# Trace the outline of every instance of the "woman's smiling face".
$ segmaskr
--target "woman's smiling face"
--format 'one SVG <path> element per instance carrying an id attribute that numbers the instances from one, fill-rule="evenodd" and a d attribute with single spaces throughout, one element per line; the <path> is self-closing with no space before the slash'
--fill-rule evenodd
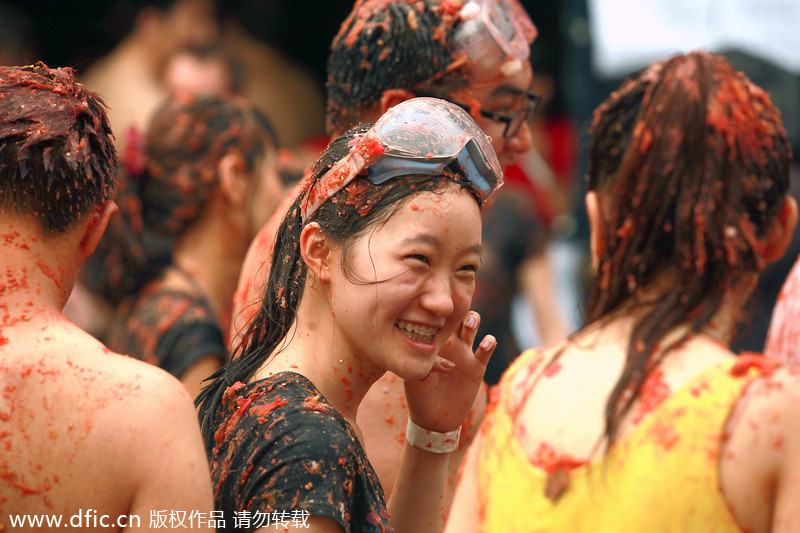
<path id="1" fill-rule="evenodd" d="M 481 252 L 481 215 L 474 195 L 453 183 L 438 192 L 420 192 L 408 198 L 388 220 L 358 238 L 347 251 L 344 272 L 341 267 L 342 249 L 338 247 L 332 258 L 330 296 L 337 335 L 354 354 L 380 369 L 389 370 L 406 379 L 421 379 L 430 372 L 435 357 L 469 311 Z"/>

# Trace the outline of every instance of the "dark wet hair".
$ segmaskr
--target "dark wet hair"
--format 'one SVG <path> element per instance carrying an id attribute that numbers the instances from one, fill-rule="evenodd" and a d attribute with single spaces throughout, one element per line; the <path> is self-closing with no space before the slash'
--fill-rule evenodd
<path id="1" fill-rule="evenodd" d="M 452 56 L 455 49 L 452 36 L 458 10 L 454 3 L 435 0 L 358 0 L 333 41 L 327 65 L 327 91 L 328 95 L 327 126 L 329 133 L 344 131 L 358 123 L 365 112 L 378 104 L 384 91 L 397 88 L 411 90 L 417 88 L 428 95 L 441 97 L 468 83 L 461 74 L 447 72 L 455 60 Z"/>
<path id="2" fill-rule="evenodd" d="M 156 110 L 146 133 L 140 168 L 128 168 L 128 178 L 118 199 L 123 220 L 123 249 L 113 252 L 122 263 L 117 267 L 111 283 L 117 298 L 138 291 L 145 283 L 154 278 L 169 264 L 176 240 L 201 217 L 218 184 L 218 165 L 225 156 L 233 153 L 241 155 L 248 171 L 253 172 L 259 160 L 277 147 L 274 131 L 264 115 L 243 98 L 232 96 L 197 96 L 184 94 L 172 96 Z M 127 153 L 126 161 L 136 160 Z"/>
<path id="3" fill-rule="evenodd" d="M 40 62 L 35 65 L 24 67 L 0 67 L 0 208 L 36 216 L 47 232 L 62 232 L 70 228 L 97 206 L 101 205 L 111 196 L 116 178 L 117 159 L 113 144 L 113 135 L 108 124 L 105 105 L 98 95 L 76 82 L 74 71 L 68 68 L 52 69 Z"/>
<path id="4" fill-rule="evenodd" d="M 443 192 L 448 183 L 456 183 L 464 187 L 470 187 L 466 177 L 455 163 L 445 168 L 439 176 L 424 176 L 414 175 L 397 177 L 376 185 L 365 179 L 356 179 L 325 202 L 304 223 L 301 213 L 302 193 L 292 203 L 276 235 L 268 281 L 263 293 L 260 309 L 246 327 L 241 342 L 230 361 L 212 377 L 213 381 L 198 396 L 196 404 L 200 406 L 204 432 L 210 437 L 212 419 L 219 406 L 226 388 L 237 382 L 246 383 L 273 353 L 280 350 L 280 345 L 290 334 L 305 287 L 307 268 L 300 255 L 300 235 L 305 224 L 315 221 L 332 241 L 343 247 L 343 271 L 348 277 L 347 254 L 356 239 L 386 220 L 404 205 L 404 201 L 414 194 L 423 191 Z M 348 154 L 350 141 L 369 130 L 372 124 L 365 124 L 352 129 L 331 143 L 314 167 L 305 190 L 316 184 L 329 168 Z M 361 283 L 365 280 L 354 280 Z"/>
<path id="5" fill-rule="evenodd" d="M 788 188 L 791 151 L 780 115 L 765 92 L 733 69 L 722 56 L 696 51 L 654 64 L 623 84 L 595 112 L 591 130 L 591 146 L 588 189 L 599 192 L 607 214 L 605 252 L 591 283 L 587 323 L 597 323 L 617 311 L 640 307 L 644 312 L 632 328 L 624 371 L 611 394 L 606 409 L 606 435 L 610 442 L 639 392 L 647 375 L 674 345 L 658 347 L 663 335 L 680 324 L 688 324 L 690 330 L 679 342 L 707 326 L 742 274 L 757 272 L 764 267 L 757 240 L 765 235 L 778 213 Z M 637 292 L 667 268 L 672 274 L 670 289 L 645 301 Z"/>

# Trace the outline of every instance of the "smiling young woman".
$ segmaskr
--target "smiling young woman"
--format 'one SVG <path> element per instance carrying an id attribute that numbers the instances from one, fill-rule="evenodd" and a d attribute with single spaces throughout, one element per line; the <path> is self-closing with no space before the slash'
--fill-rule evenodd
<path id="1" fill-rule="evenodd" d="M 496 340 L 486 336 L 475 353 L 471 350 L 480 318 L 469 309 L 481 252 L 481 204 L 502 182 L 501 168 L 488 138 L 459 106 L 431 98 L 418 98 L 396 106 L 372 125 L 355 128 L 329 146 L 283 221 L 276 240 L 268 282 L 259 312 L 247 327 L 241 348 L 198 398 L 219 508 L 232 518 L 239 512 L 306 512 L 312 531 L 439 531 L 448 454 L 457 447 L 458 432 L 473 403 Z M 404 457 L 390 503 L 391 525 L 382 487 L 363 450 L 363 437 L 356 422 L 357 409 L 366 392 L 388 370 L 407 380 L 406 388 L 410 417 Z"/>

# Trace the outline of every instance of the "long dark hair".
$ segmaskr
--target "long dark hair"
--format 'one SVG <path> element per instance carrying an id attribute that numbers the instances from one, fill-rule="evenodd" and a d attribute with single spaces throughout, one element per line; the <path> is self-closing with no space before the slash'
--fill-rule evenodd
<path id="1" fill-rule="evenodd" d="M 202 428 L 207 438 L 213 431 L 211 421 L 221 404 L 226 388 L 238 382 L 246 383 L 290 334 L 305 287 L 307 268 L 300 254 L 300 235 L 305 224 L 315 221 L 332 241 L 341 245 L 344 252 L 342 267 L 347 276 L 347 251 L 357 238 L 387 219 L 403 205 L 405 199 L 421 191 L 443 191 L 446 184 L 454 182 L 466 188 L 468 183 L 462 172 L 452 164 L 438 176 L 401 176 L 376 185 L 365 179 L 356 179 L 325 202 L 304 222 L 301 216 L 302 193 L 295 199 L 282 222 L 276 236 L 267 285 L 262 296 L 261 307 L 245 328 L 242 341 L 227 364 L 212 376 L 213 381 L 201 392 L 195 403 L 201 407 Z M 338 161 L 345 157 L 349 150 L 350 141 L 369 130 L 372 124 L 365 124 L 352 129 L 331 143 L 313 169 L 305 188 L 311 187 Z"/>
<path id="2" fill-rule="evenodd" d="M 600 193 L 607 210 L 605 251 L 591 282 L 587 324 L 597 323 L 622 310 L 643 309 L 630 334 L 625 367 L 609 398 L 606 408 L 606 436 L 611 443 L 623 416 L 628 412 L 649 372 L 659 364 L 668 350 L 708 325 L 721 306 L 725 296 L 744 275 L 764 268 L 756 239 L 763 237 L 780 210 L 788 185 L 791 151 L 780 115 L 765 92 L 733 69 L 722 56 L 697 51 L 655 64 L 624 84 L 595 111 L 591 132 L 589 189 Z M 671 288 L 645 301 L 639 290 L 667 268 L 673 273 Z M 667 332 L 681 324 L 689 325 L 685 336 L 670 346 L 657 345 Z"/>

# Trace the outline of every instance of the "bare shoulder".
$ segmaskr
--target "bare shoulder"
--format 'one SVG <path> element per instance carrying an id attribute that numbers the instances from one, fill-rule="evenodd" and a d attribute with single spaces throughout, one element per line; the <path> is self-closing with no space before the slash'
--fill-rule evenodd
<path id="1" fill-rule="evenodd" d="M 532 393 L 534 386 L 539 384 L 543 376 L 552 377 L 561 372 L 563 366 L 559 358 L 565 351 L 565 347 L 560 344 L 544 348 L 529 349 L 522 352 L 514 361 L 504 375 L 500 383 L 500 387 L 511 403 L 520 406 L 526 402 Z M 494 396 L 496 400 L 500 392 L 495 392 Z"/>
<path id="2" fill-rule="evenodd" d="M 199 441 L 199 426 L 190 397 L 179 381 L 159 368 L 134 359 L 111 352 L 101 343 L 69 322 L 56 319 L 38 325 L 32 321 L 24 330 L 15 331 L 10 344 L 10 357 L 14 359 L 14 371 L 8 376 L 18 396 L 44 403 L 50 416 L 57 416 L 60 424 L 81 429 L 81 448 L 99 454 L 98 458 L 136 463 L 144 457 L 142 452 L 149 446 L 159 447 L 174 439 L 183 440 L 188 434 Z"/>
<path id="3" fill-rule="evenodd" d="M 765 371 L 763 376 L 756 378 L 748 384 L 732 412 L 726 429 L 730 444 L 729 448 L 742 445 L 751 449 L 762 460 L 755 463 L 771 468 L 776 467 L 789 448 L 800 450 L 800 411 L 797 407 L 800 403 L 800 369 L 782 367 L 769 371 Z"/>
<path id="4" fill-rule="evenodd" d="M 91 403 L 97 406 L 94 415 L 98 432 L 93 442 L 104 444 L 98 454 L 116 463 L 119 476 L 129 480 L 137 487 L 132 507 L 137 510 L 158 508 L 169 502 L 169 509 L 202 510 L 212 508 L 211 486 L 207 460 L 201 437 L 199 423 L 193 403 L 185 387 L 177 379 L 161 369 L 134 359 L 114 353 L 98 343 L 92 353 L 83 354 L 82 364 L 91 366 L 104 377 L 92 393 Z"/>
<path id="5" fill-rule="evenodd" d="M 720 477 L 722 489 L 731 510 L 741 525 L 751 531 L 768 531 L 780 516 L 792 513 L 800 520 L 800 510 L 793 504 L 800 496 L 800 409 L 800 369 L 777 368 L 750 382 L 732 411 L 726 426 L 720 458 Z M 775 502 L 765 506 L 763 502 Z"/>
<path id="6" fill-rule="evenodd" d="M 751 438 L 758 438 L 761 433 L 783 433 L 795 427 L 800 421 L 800 412 L 797 408 L 800 403 L 800 368 L 779 367 L 773 370 L 766 370 L 763 376 L 755 379 L 747 386 L 731 418 L 730 427 L 731 432 L 741 431 L 746 434 L 752 434 Z M 740 423 L 746 421 L 758 421 L 758 424 Z"/>
<path id="7" fill-rule="evenodd" d="M 178 380 L 162 369 L 127 356 L 115 353 L 93 338 L 81 332 L 69 332 L 62 336 L 59 343 L 59 354 L 53 358 L 53 365 L 62 366 L 64 379 L 70 381 L 90 382 L 93 386 L 77 388 L 81 393 L 98 399 L 123 404 L 132 409 L 149 409 L 153 406 L 168 402 L 177 407 L 184 404 L 191 405 L 191 399 L 185 389 Z M 165 412 L 161 415 L 168 418 L 171 413 Z"/>
<path id="8" fill-rule="evenodd" d="M 210 509 L 212 504 L 209 474 L 198 423 L 189 394 L 176 379 L 157 368 L 114 353 L 75 326 L 60 320 L 39 320 L 4 329 L 8 340 L 4 346 L 0 379 L 4 392 L 0 404 L 8 463 L 20 466 L 16 475 L 48 499 L 20 498 L 18 486 L 0 484 L 0 498 L 8 498 L 17 508 L 39 513 L 44 507 L 71 510 L 83 507 L 101 510 L 106 514 L 130 512 L 146 516 L 148 509 L 163 508 L 197 510 Z M 32 470 L 24 465 L 38 465 Z"/>
<path id="9" fill-rule="evenodd" d="M 535 458 L 541 449 L 551 449 L 579 460 L 591 458 L 604 429 L 604 410 L 609 392 L 619 374 L 624 356 L 609 345 L 584 343 L 578 341 L 553 346 L 543 350 L 532 350 L 521 355 L 511 369 L 514 373 L 504 378 L 502 394 L 494 396 L 507 412 L 513 415 L 516 436 L 530 458 Z"/>
<path id="10" fill-rule="evenodd" d="M 153 509 L 165 508 L 179 510 L 204 512 L 213 509 L 210 474 L 197 416 L 192 400 L 185 388 L 177 379 L 156 367 L 112 353 L 107 353 L 109 382 L 113 388 L 126 391 L 115 398 L 107 395 L 104 401 L 116 402 L 116 408 L 107 412 L 102 418 L 106 423 L 104 441 L 117 443 L 118 461 L 126 461 L 120 469 L 123 476 L 132 480 L 138 488 L 131 508 L 144 517 Z"/>
<path id="11" fill-rule="evenodd" d="M 167 373 L 156 367 L 114 352 L 70 322 L 60 318 L 36 321 L 32 320 L 4 330 L 7 339 L 4 350 L 6 378 L 18 380 L 17 389 L 35 395 L 57 395 L 74 408 L 64 413 L 68 417 L 70 412 L 90 409 L 99 411 L 119 405 L 135 404 L 142 408 L 165 401 L 191 404 L 188 395 L 178 381 Z"/>
<path id="12" fill-rule="evenodd" d="M 118 454 L 142 457 L 142 450 L 150 445 L 157 446 L 176 438 L 183 439 L 186 434 L 199 437 L 198 422 L 191 399 L 185 388 L 177 379 L 157 367 L 113 352 L 84 332 L 72 330 L 69 326 L 57 331 L 46 350 L 42 350 L 40 363 L 50 368 L 53 378 L 42 393 L 71 406 L 61 416 L 83 420 L 91 416 L 93 441 L 110 444 Z"/>

